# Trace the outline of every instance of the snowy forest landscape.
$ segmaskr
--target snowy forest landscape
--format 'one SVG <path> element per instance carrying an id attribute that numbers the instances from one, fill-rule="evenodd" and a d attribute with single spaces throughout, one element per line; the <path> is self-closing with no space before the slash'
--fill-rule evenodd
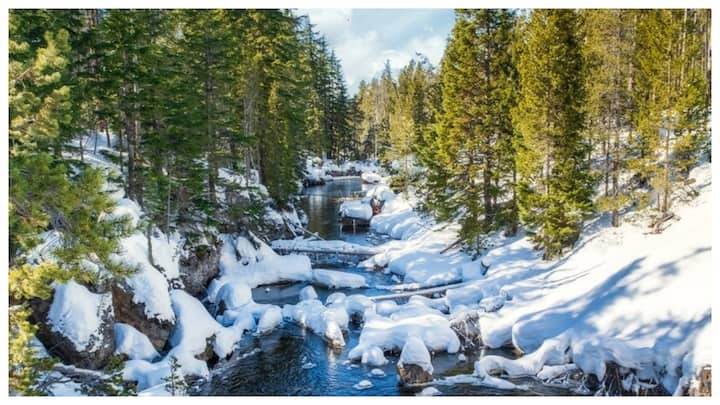
<path id="1" fill-rule="evenodd" d="M 292 9 L 10 9 L 8 23 L 8 394 L 15 396 L 712 396 L 712 262 L 711 13 L 709 9 L 431 9 L 427 14 L 449 22 L 441 56 L 424 55 L 420 46 L 401 66 L 388 59 L 369 77 L 354 67 L 348 78 L 349 48 L 322 30 L 362 20 L 356 10 L 325 13 Z M 381 18 L 387 10 L 364 9 L 365 19 Z"/>

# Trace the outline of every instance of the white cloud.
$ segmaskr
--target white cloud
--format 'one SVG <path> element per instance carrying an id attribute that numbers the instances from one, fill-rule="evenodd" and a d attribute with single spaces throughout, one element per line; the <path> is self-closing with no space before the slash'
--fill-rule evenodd
<path id="1" fill-rule="evenodd" d="M 318 30 L 325 35 L 326 38 L 335 40 L 341 38 L 350 33 L 350 28 L 352 13 L 352 9 L 297 9 L 297 15 L 308 15 L 311 23 L 315 25 L 315 30 Z"/>
<path id="2" fill-rule="evenodd" d="M 364 10 L 362 18 L 353 18 L 354 11 L 347 9 L 299 9 L 297 14 L 307 14 L 316 30 L 324 35 L 340 60 L 350 92 L 354 94 L 361 80 L 369 81 L 382 71 L 385 61 L 389 59 L 394 72 L 404 66 L 418 53 L 425 55 L 435 66 L 439 63 L 445 47 L 446 39 L 452 24 L 452 18 L 448 19 L 448 15 L 439 16 L 431 11 L 407 10 L 388 12 L 381 10 Z"/>

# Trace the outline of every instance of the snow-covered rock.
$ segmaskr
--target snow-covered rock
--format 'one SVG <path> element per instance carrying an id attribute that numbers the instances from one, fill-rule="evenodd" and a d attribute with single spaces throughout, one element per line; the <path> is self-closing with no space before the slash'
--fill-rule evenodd
<path id="1" fill-rule="evenodd" d="M 264 333 L 270 332 L 281 324 L 283 318 L 281 308 L 276 306 L 272 306 L 266 310 L 260 318 L 257 324 L 257 333 L 261 334 Z"/>
<path id="2" fill-rule="evenodd" d="M 126 283 L 126 281 L 122 280 L 112 285 L 112 299 L 116 322 L 127 324 L 133 327 L 148 338 L 156 350 L 163 350 L 175 324 L 174 313 L 172 317 L 168 320 L 155 317 L 148 317 L 144 302 L 136 302 L 132 287 Z M 163 296 L 167 293 L 160 289 L 157 294 Z M 167 296 L 169 300 L 169 292 Z"/>
<path id="3" fill-rule="evenodd" d="M 215 244 L 202 244 L 194 246 L 190 252 L 185 256 L 181 257 L 179 261 L 179 274 L 185 290 L 194 296 L 198 296 L 204 293 L 209 284 L 219 273 L 218 263 L 220 255 L 220 239 Z"/>
<path id="4" fill-rule="evenodd" d="M 137 269 L 137 273 L 125 279 L 125 283 L 129 288 L 128 292 L 132 295 L 132 302 L 143 306 L 145 315 L 148 319 L 156 318 L 160 321 L 174 322 L 174 315 L 170 302 L 168 281 L 165 276 L 152 265 L 149 260 L 147 246 L 147 240 L 145 236 L 138 232 L 121 241 L 122 254 L 113 255 L 113 260 L 131 267 Z"/>
<path id="5" fill-rule="evenodd" d="M 378 347 L 374 346 L 363 352 L 361 359 L 361 364 L 366 364 L 372 366 L 382 366 L 388 363 L 388 360 L 384 356 L 383 350 Z"/>
<path id="6" fill-rule="evenodd" d="M 415 395 L 420 396 L 435 396 L 443 394 L 437 389 L 433 387 L 426 387 L 420 392 Z"/>
<path id="7" fill-rule="evenodd" d="M 444 316 L 433 313 L 434 310 L 427 308 L 424 314 L 414 314 L 414 316 L 400 317 L 395 320 L 378 315 L 366 316 L 365 323 L 360 336 L 358 345 L 349 352 L 348 358 L 355 360 L 362 358 L 364 353 L 377 347 L 384 351 L 399 350 L 403 347 L 409 338 L 415 337 L 423 341 L 426 347 L 434 351 L 444 351 L 450 353 L 456 353 L 461 346 L 457 336 L 450 327 L 450 323 Z"/>
<path id="8" fill-rule="evenodd" d="M 331 288 L 358 288 L 367 287 L 367 283 L 365 279 L 362 275 L 340 271 L 321 269 L 315 269 L 312 271 L 313 275 L 313 283 L 325 286 Z"/>
<path id="9" fill-rule="evenodd" d="M 398 362 L 398 367 L 404 367 L 411 364 L 419 366 L 422 370 L 432 374 L 433 370 L 430 354 L 423 341 L 416 337 L 410 337 L 406 342 L 401 352 L 400 358 Z"/>
<path id="10" fill-rule="evenodd" d="M 366 220 L 370 220 L 373 216 L 373 212 L 372 207 L 369 202 L 361 200 L 352 200 L 348 201 L 344 201 L 341 205 L 339 209 L 339 214 L 344 217 L 358 219 Z"/>
<path id="11" fill-rule="evenodd" d="M 326 308 L 319 300 L 310 298 L 301 301 L 296 305 L 285 305 L 282 310 L 283 317 L 310 329 L 317 334 L 325 338 L 332 346 L 341 347 L 345 345 L 343 330 L 347 330 L 349 322 L 348 314 L 343 304 L 332 304 Z"/>
<path id="12" fill-rule="evenodd" d="M 363 380 L 352 386 L 356 389 L 359 390 L 363 390 L 368 389 L 373 387 L 373 383 L 368 380 Z"/>
<path id="13" fill-rule="evenodd" d="M 219 310 L 219 312 L 224 312 L 224 308 L 238 308 L 248 303 L 252 300 L 252 292 L 249 286 L 241 281 L 233 280 L 223 285 L 214 296 L 211 301 L 215 303 L 219 306 L 223 305 L 223 310 Z"/>
<path id="14" fill-rule="evenodd" d="M 312 286 L 306 286 L 301 289 L 299 293 L 299 301 L 313 300 L 317 300 L 318 296 L 315 290 Z"/>
<path id="15" fill-rule="evenodd" d="M 377 184 L 381 182 L 382 181 L 382 177 L 378 174 L 373 172 L 363 172 L 361 176 L 362 181 L 369 184 Z"/>
<path id="16" fill-rule="evenodd" d="M 235 237 L 225 234 L 221 236 L 223 243 L 219 263 L 220 277 L 214 280 L 208 288 L 208 295 L 216 294 L 222 285 L 233 280 L 242 282 L 253 288 L 261 285 L 278 283 L 284 281 L 308 281 L 312 279 L 312 270 L 309 258 L 304 255 L 289 255 L 281 256 L 276 253 L 266 244 L 259 240 L 255 240 L 258 246 L 257 250 L 252 242 L 241 236 Z"/>
<path id="17" fill-rule="evenodd" d="M 344 293 L 339 292 L 335 292 L 327 296 L 325 304 L 327 305 L 344 303 L 346 296 Z"/>
<path id="18" fill-rule="evenodd" d="M 373 368 L 370 373 L 371 376 L 381 378 L 386 376 L 386 372 L 379 368 Z"/>
<path id="19" fill-rule="evenodd" d="M 113 326 L 114 322 L 114 315 L 111 294 L 96 294 L 91 292 L 85 287 L 72 280 L 62 284 L 56 284 L 52 301 L 47 311 L 46 322 L 41 322 L 37 336 L 53 355 L 57 355 L 67 363 L 86 368 L 95 369 L 103 367 L 115 350 L 115 343 Z"/>
<path id="20" fill-rule="evenodd" d="M 152 361 L 160 356 L 153 346 L 149 339 L 135 328 L 129 325 L 121 323 L 115 323 L 114 327 L 116 347 L 115 354 L 123 354 L 127 355 L 129 359 L 134 360 L 138 359 L 143 360 Z"/>

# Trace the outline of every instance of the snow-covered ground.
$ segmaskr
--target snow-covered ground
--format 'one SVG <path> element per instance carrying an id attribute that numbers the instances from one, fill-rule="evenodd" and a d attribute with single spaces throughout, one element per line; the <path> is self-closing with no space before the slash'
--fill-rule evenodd
<path id="1" fill-rule="evenodd" d="M 137 382 L 142 395 L 164 395 L 164 380 L 170 375 L 170 359 L 177 358 L 183 375 L 209 376 L 207 363 L 195 357 L 210 351 L 223 358 L 229 355 L 245 333 L 266 334 L 286 321 L 298 323 L 337 346 L 343 346 L 350 319 L 359 318 L 364 322 L 357 346 L 349 348 L 348 358 L 373 366 L 387 364 L 386 351 L 402 351 L 401 360 L 432 370 L 431 352 L 458 353 L 461 343 L 450 325 L 454 319 L 477 313 L 482 342 L 491 349 L 511 344 L 525 354 L 516 360 L 486 355 L 475 364 L 473 376 L 456 376 L 445 381 L 472 381 L 503 389 L 523 388 L 497 375 L 498 370 L 506 376 L 535 376 L 546 382 L 576 369 L 603 377 L 608 361 L 633 370 L 634 381 L 656 379 L 670 392 L 678 392 L 703 365 L 711 364 L 711 220 L 712 209 L 710 164 L 706 163 L 692 170 L 693 186 L 700 195 L 688 201 L 675 200 L 672 209 L 677 219 L 660 234 L 650 234 L 642 215 L 633 212 L 618 229 L 610 226 L 606 215 L 588 222 L 575 248 L 557 262 L 545 262 L 524 234 L 509 238 L 493 235 L 491 249 L 481 258 L 474 261 L 457 247 L 459 225 L 428 221 L 413 211 L 416 202 L 394 194 L 383 184 L 371 189 L 361 202 L 366 206 L 372 196 L 385 202 L 381 213 L 371 218 L 371 230 L 390 235 L 395 239 L 371 250 L 346 243 L 297 241 L 279 242 L 272 246 L 336 249 L 375 254 L 362 264 L 369 269 L 383 268 L 401 278 L 404 286 L 420 288 L 460 282 L 439 298 L 412 297 L 403 305 L 390 300 L 373 300 L 363 295 L 333 293 L 322 304 L 312 287 L 302 290 L 299 304 L 279 306 L 253 302 L 251 288 L 283 281 L 307 282 L 338 288 L 360 288 L 368 284 L 362 275 L 312 268 L 307 255 L 279 255 L 257 238 L 225 234 L 219 262 L 220 275 L 208 287 L 207 300 L 212 306 L 225 308 L 223 313 L 214 317 L 201 301 L 177 287 L 182 238 L 155 230 L 152 235 L 153 263 L 149 261 L 146 236 L 139 231 L 121 241 L 122 252 L 112 258 L 139 270 L 125 281 L 133 292 L 133 302 L 144 304 L 147 317 L 176 322 L 166 354 L 157 353 L 146 336 L 127 324 L 115 324 L 116 352 L 128 355 L 123 377 Z M 49 317 L 51 328 L 71 339 L 78 349 L 92 350 L 104 310 L 110 305 L 109 294 L 95 294 L 72 281 L 57 286 Z M 121 190 L 112 190 L 118 206 L 111 216 L 126 216 L 137 225 L 143 215 L 138 205 L 122 196 Z M 31 264 L 52 259 L 52 251 L 63 235 L 44 233 L 43 243 L 31 252 Z M 109 170 L 117 169 L 99 154 L 88 153 L 85 159 Z M 75 392 L 73 386 L 57 387 L 57 393 Z M 285 222 L 294 215 L 276 214 Z M 357 389 L 369 388 L 364 382 Z"/>
<path id="2" fill-rule="evenodd" d="M 669 392 L 673 392 L 704 365 L 711 364 L 711 219 L 712 212 L 710 163 L 693 169 L 694 187 L 701 194 L 689 202 L 675 201 L 673 210 L 679 219 L 661 234 L 650 234 L 645 221 L 623 223 L 619 228 L 611 227 L 606 216 L 587 223 L 581 238 L 572 251 L 556 262 L 544 262 L 529 240 L 521 235 L 513 238 L 494 237 L 495 246 L 481 260 L 489 269 L 485 275 L 480 260 L 474 262 L 458 251 L 440 252 L 452 244 L 457 235 L 454 227 L 425 223 L 401 196 L 387 201 L 382 213 L 372 218 L 371 229 L 389 234 L 398 239 L 387 244 L 385 251 L 368 260 L 364 265 L 371 267 L 387 265 L 389 271 L 404 276 L 406 281 L 426 281 L 434 277 L 443 278 L 458 272 L 464 281 L 474 281 L 449 291 L 443 300 L 453 315 L 478 310 L 482 341 L 491 349 L 510 344 L 527 353 L 516 361 L 494 356 L 483 357 L 475 366 L 475 375 L 500 388 L 518 388 L 506 381 L 491 381 L 490 371 L 502 370 L 510 376 L 533 376 L 544 371 L 543 366 L 573 363 L 584 372 L 603 377 L 607 361 L 633 369 L 640 379 L 657 378 Z"/>

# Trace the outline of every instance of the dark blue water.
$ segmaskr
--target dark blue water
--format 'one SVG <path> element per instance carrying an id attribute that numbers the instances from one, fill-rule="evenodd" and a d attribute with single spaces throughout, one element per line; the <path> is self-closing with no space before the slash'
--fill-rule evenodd
<path id="1" fill-rule="evenodd" d="M 251 395 L 304 395 L 348 396 L 353 395 L 384 396 L 413 395 L 431 385 L 445 395 L 567 395 L 568 391 L 544 386 L 531 379 L 512 381 L 529 385 L 530 389 L 519 391 L 503 391 L 471 384 L 442 384 L 443 377 L 473 374 L 473 364 L 481 355 L 492 354 L 513 357 L 512 351 L 498 350 L 484 352 L 470 351 L 465 353 L 467 361 L 460 361 L 457 354 L 438 353 L 432 357 L 435 383 L 407 389 L 399 387 L 396 369 L 398 355 L 386 354 L 389 363 L 381 368 L 385 374 L 382 378 L 371 375 L 372 367 L 347 361 L 347 353 L 358 344 L 361 326 L 352 324 L 345 337 L 346 347 L 334 350 L 320 337 L 292 323 L 286 323 L 269 335 L 259 336 L 245 335 L 231 358 L 220 362 L 212 371 L 210 380 L 196 387 L 191 394 L 232 396 Z M 327 239 L 340 239 L 355 243 L 377 244 L 383 237 L 362 232 L 354 233 L 342 232 L 337 222 L 337 210 L 343 197 L 356 196 L 367 188 L 357 179 L 346 179 L 307 189 L 302 204 L 309 218 L 308 229 Z M 296 304 L 298 292 L 306 284 L 264 286 L 253 290 L 254 301 L 279 305 Z M 349 290 L 331 290 L 315 287 L 322 301 L 332 292 L 339 291 L 348 295 L 360 293 L 368 295 L 385 294 L 389 292 L 372 288 Z M 344 269 L 363 274 L 371 285 L 392 285 L 388 275 L 379 272 L 367 272 L 362 269 Z M 361 390 L 352 387 L 362 380 L 370 380 L 373 388 Z"/>

